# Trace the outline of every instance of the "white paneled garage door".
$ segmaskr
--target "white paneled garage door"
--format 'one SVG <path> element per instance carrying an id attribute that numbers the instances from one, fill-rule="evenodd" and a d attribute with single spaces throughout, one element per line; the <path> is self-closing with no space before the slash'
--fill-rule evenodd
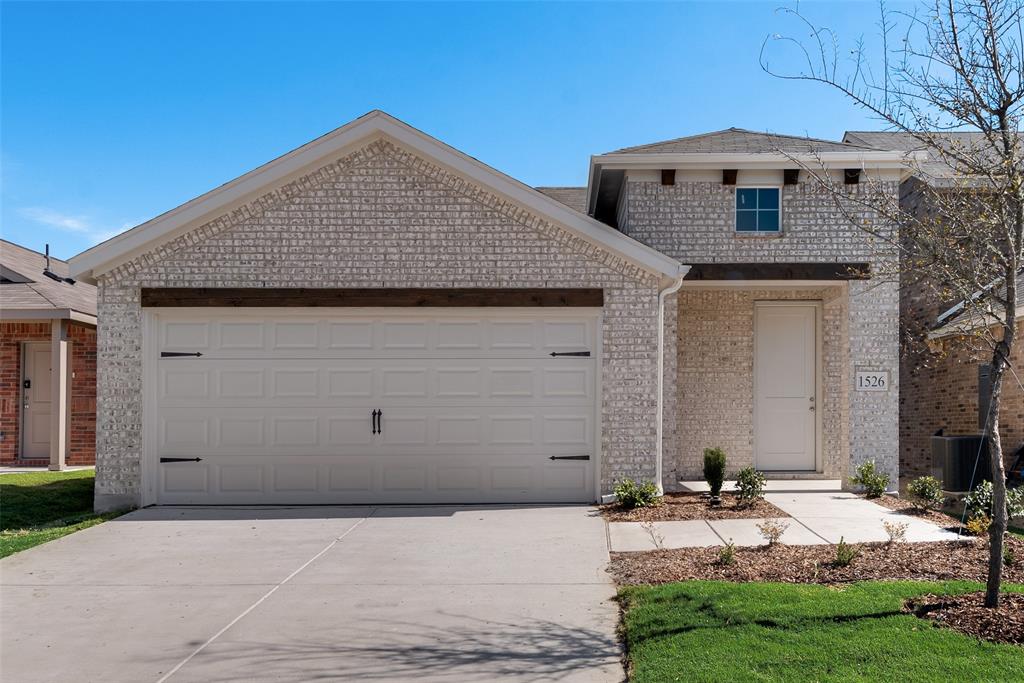
<path id="1" fill-rule="evenodd" d="M 147 476 L 152 501 L 166 504 L 578 502 L 595 499 L 598 374 L 598 312 L 594 309 L 161 309 L 150 311 L 147 326 L 147 382 Z"/>

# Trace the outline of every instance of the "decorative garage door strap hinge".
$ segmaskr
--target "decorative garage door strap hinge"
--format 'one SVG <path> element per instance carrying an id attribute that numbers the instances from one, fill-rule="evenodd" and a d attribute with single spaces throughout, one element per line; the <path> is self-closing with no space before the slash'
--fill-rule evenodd
<path id="1" fill-rule="evenodd" d="M 560 456 L 553 456 L 555 455 L 549 457 L 550 460 L 575 460 L 590 461 L 590 455 L 582 455 Z"/>
<path id="2" fill-rule="evenodd" d="M 198 457 L 192 458 L 168 457 L 160 457 L 160 463 L 181 462 L 200 462 L 202 459 Z"/>
<path id="3" fill-rule="evenodd" d="M 576 351 L 574 352 L 553 352 L 549 355 L 555 357 L 563 356 L 578 357 L 591 357 L 591 351 Z"/>
<path id="4" fill-rule="evenodd" d="M 162 358 L 173 357 L 201 357 L 203 353 L 197 352 L 172 352 L 164 351 L 160 353 Z"/>

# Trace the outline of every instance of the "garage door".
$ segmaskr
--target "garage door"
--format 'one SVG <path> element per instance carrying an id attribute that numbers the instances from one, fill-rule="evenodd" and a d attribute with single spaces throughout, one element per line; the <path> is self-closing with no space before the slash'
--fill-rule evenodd
<path id="1" fill-rule="evenodd" d="M 462 503 L 594 501 L 595 496 L 598 372 L 598 312 L 592 309 L 498 312 L 493 309 L 438 309 L 380 313 L 366 309 L 245 309 L 164 309 L 151 313 L 147 349 L 157 366 L 148 376 L 156 384 L 147 401 L 154 406 L 148 467 L 157 502 L 167 504 Z"/>

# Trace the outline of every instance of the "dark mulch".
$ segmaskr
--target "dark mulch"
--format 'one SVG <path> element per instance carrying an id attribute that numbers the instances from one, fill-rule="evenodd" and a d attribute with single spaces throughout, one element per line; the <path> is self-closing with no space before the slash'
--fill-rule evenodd
<path id="1" fill-rule="evenodd" d="M 608 521 L 623 522 L 668 521 L 714 519 L 739 519 L 789 517 L 789 515 L 770 503 L 762 499 L 747 507 L 738 507 L 735 495 L 728 493 L 722 493 L 720 506 L 710 506 L 710 499 L 694 493 L 667 493 L 662 500 L 662 504 L 658 506 L 625 510 L 614 504 L 601 506 L 601 512 Z"/>
<path id="2" fill-rule="evenodd" d="M 955 533 L 962 529 L 959 520 L 936 510 L 921 510 L 909 500 L 883 494 L 880 498 L 867 499 L 900 514 L 929 521 L 945 529 Z"/>
<path id="3" fill-rule="evenodd" d="M 976 592 L 952 596 L 923 595 L 907 602 L 906 609 L 919 617 L 929 619 L 939 625 L 988 641 L 1024 645 L 1024 594 L 1014 593 L 1005 593 L 1000 596 L 1000 606 L 994 610 L 983 606 L 984 592 Z"/>
<path id="4" fill-rule="evenodd" d="M 924 543 L 858 544 L 861 553 L 847 566 L 835 566 L 836 545 L 737 548 L 734 563 L 730 565 L 719 564 L 719 548 L 695 548 L 642 552 L 612 553 L 609 571 L 621 585 L 654 584 L 692 580 L 760 581 L 831 584 L 868 580 L 961 580 L 986 581 L 988 550 L 985 541 L 969 540 Z M 1006 582 L 1024 583 L 1024 562 L 1018 560 L 1013 567 L 1004 567 L 1003 577 Z M 1007 536 L 1006 544 L 1018 558 L 1024 558 L 1024 540 Z"/>

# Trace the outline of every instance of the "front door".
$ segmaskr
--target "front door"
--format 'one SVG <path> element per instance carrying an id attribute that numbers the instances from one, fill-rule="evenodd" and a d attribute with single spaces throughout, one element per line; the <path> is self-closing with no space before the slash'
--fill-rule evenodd
<path id="1" fill-rule="evenodd" d="M 817 327 L 818 305 L 812 302 L 758 302 L 755 308 L 755 350 L 754 367 L 755 429 L 754 434 L 755 464 L 758 469 L 768 471 L 812 471 L 816 470 L 817 358 Z"/>
<path id="2" fill-rule="evenodd" d="M 24 348 L 24 364 L 22 388 L 22 424 L 23 432 L 21 457 L 26 458 L 49 458 L 50 450 L 51 380 L 51 349 L 48 343 L 25 343 Z"/>

